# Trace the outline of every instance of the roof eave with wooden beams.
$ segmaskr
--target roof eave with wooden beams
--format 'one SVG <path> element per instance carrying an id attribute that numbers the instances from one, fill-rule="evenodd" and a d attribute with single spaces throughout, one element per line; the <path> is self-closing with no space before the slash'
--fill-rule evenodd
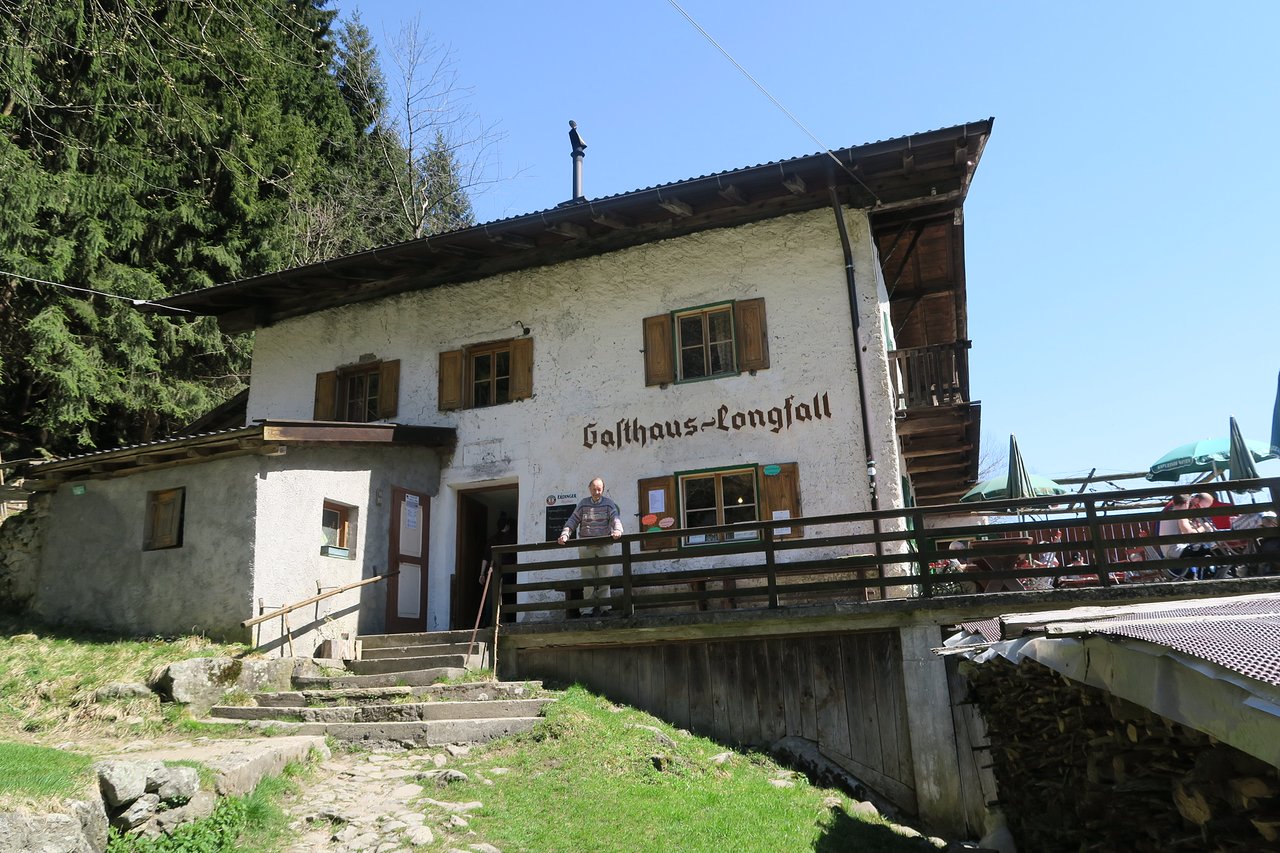
<path id="1" fill-rule="evenodd" d="M 409 426 L 391 423 L 361 423 L 267 420 L 250 426 L 162 440 L 55 460 L 28 463 L 25 469 L 26 487 L 38 491 L 51 490 L 66 482 L 120 477 L 144 471 L 203 462 L 216 458 L 250 455 L 274 456 L 284 454 L 290 446 L 364 447 L 391 446 L 448 449 L 456 444 L 456 430 L 447 427 Z"/>
<path id="2" fill-rule="evenodd" d="M 963 201 L 994 121 L 989 119 L 950 128 L 704 176 L 603 198 L 564 203 L 558 207 L 166 298 L 156 308 L 214 316 L 226 332 L 247 331 L 293 317 L 404 292 L 460 284 L 522 269 L 550 265 L 700 231 L 728 227 L 829 206 L 833 187 L 844 203 L 870 211 L 874 221 L 889 223 L 957 208 Z"/>

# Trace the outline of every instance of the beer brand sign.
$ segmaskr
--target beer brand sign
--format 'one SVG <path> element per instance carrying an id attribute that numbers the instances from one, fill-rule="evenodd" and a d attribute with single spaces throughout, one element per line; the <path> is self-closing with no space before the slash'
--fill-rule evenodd
<path id="1" fill-rule="evenodd" d="M 766 409 L 760 408 L 733 410 L 727 405 L 721 404 L 710 417 L 692 417 L 644 422 L 637 418 L 618 420 L 614 425 L 602 428 L 598 422 L 592 421 L 583 427 L 583 446 L 588 450 L 596 448 L 615 449 L 635 445 L 644 447 L 649 444 L 692 437 L 702 433 L 720 434 L 763 429 L 776 434 L 800 424 L 832 418 L 828 392 L 814 395 L 810 401 L 795 403 L 795 395 L 788 395 L 781 404 Z"/>

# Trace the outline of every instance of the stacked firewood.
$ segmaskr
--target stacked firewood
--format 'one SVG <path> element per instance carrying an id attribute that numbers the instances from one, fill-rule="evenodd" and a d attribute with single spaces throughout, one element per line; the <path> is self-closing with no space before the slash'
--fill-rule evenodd
<path id="1" fill-rule="evenodd" d="M 1001 657 L 984 664 L 965 666 L 973 693 L 988 728 L 990 761 L 999 786 L 999 801 L 1021 851 L 1243 851 L 1280 850 L 1280 778 L 1275 767 L 1137 705 L 1069 679 L 1027 658 L 1016 666 Z"/>

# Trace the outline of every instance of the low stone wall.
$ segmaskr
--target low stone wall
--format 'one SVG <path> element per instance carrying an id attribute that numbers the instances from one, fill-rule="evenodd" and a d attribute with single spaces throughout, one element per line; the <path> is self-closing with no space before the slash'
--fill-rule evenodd
<path id="1" fill-rule="evenodd" d="M 25 610 L 35 592 L 50 505 L 48 495 L 33 495 L 26 510 L 10 516 L 0 526 L 0 610 L 19 611 Z"/>

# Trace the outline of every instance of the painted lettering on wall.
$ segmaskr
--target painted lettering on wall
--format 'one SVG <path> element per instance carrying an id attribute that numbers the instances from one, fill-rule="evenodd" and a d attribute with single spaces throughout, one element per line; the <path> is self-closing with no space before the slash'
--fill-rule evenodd
<path id="1" fill-rule="evenodd" d="M 711 417 L 692 417 L 646 422 L 636 418 L 618 420 L 614 425 L 602 428 L 598 422 L 591 422 L 583 427 L 583 446 L 587 449 L 597 448 L 614 449 L 632 445 L 646 446 L 650 443 L 689 437 L 705 432 L 718 433 L 730 433 L 746 430 L 765 429 L 776 434 L 789 429 L 796 424 L 832 418 L 828 391 L 812 396 L 811 401 L 795 403 L 795 395 L 788 395 L 781 404 L 767 409 L 756 408 L 733 411 L 726 405 L 720 405 Z"/>

